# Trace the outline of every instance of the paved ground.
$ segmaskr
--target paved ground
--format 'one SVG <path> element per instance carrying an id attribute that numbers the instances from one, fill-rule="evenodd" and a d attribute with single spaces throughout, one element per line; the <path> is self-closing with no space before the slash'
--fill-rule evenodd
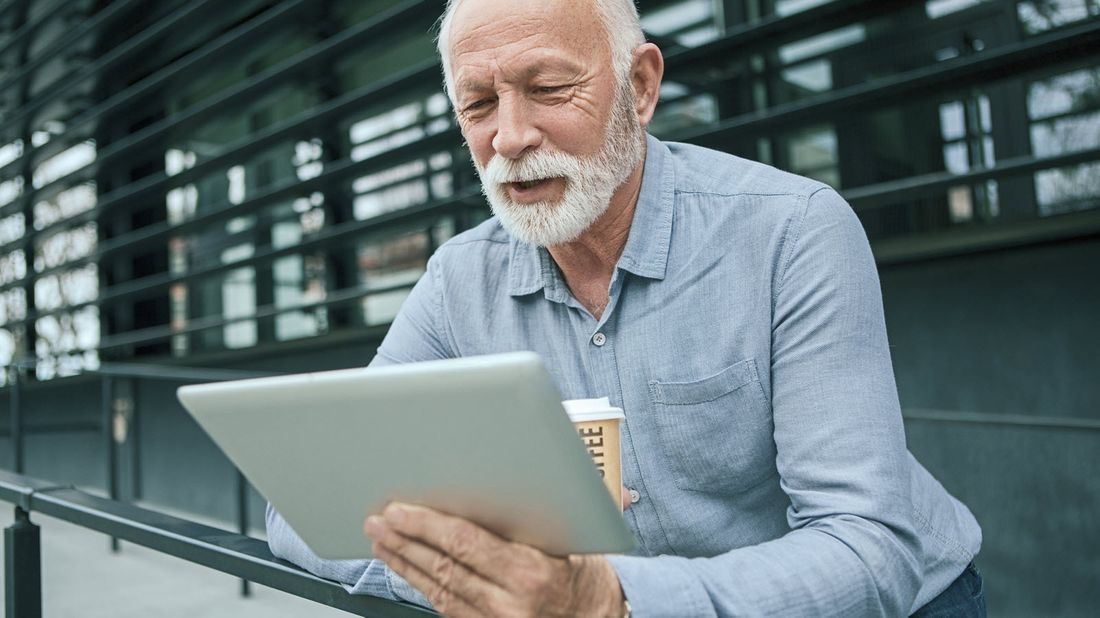
<path id="1" fill-rule="evenodd" d="M 107 536 L 64 522 L 32 513 L 31 520 L 41 526 L 43 574 L 43 608 L 45 618 L 229 618 L 290 617 L 313 618 L 349 616 L 349 614 L 267 588 L 253 585 L 253 597 L 246 599 L 239 597 L 239 580 L 218 572 L 138 546 L 123 543 L 119 554 L 110 554 Z M 7 527 L 13 521 L 13 509 L 4 502 L 0 511 L 0 526 Z M 3 591 L 0 585 L 0 604 L 3 598 Z"/>

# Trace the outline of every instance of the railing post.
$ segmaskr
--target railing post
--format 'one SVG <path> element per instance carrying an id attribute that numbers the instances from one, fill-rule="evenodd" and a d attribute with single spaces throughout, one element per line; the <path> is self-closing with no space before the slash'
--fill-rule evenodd
<path id="1" fill-rule="evenodd" d="M 249 521 L 248 512 L 248 484 L 243 474 L 238 470 L 236 473 L 236 494 L 238 526 L 238 532 L 243 536 L 248 536 Z M 240 593 L 242 597 L 248 597 L 251 595 L 250 586 L 250 582 L 246 579 L 241 579 L 241 584 Z"/>
<path id="2" fill-rule="evenodd" d="M 139 404 L 140 398 L 139 381 L 136 377 L 130 379 L 131 391 L 131 415 L 129 424 L 128 439 L 130 443 L 131 489 L 130 494 L 132 500 L 136 501 L 142 498 L 142 470 L 140 436 L 141 429 L 140 424 L 140 411 Z"/>
<path id="3" fill-rule="evenodd" d="M 10 430 L 12 442 L 13 463 L 12 470 L 20 474 L 24 472 L 24 448 L 22 425 L 21 381 L 18 363 L 12 363 L 10 370 L 9 404 L 10 424 Z"/>
<path id="4" fill-rule="evenodd" d="M 15 522 L 4 531 L 5 558 L 4 566 L 5 576 L 5 616 L 23 618 L 41 618 L 42 611 L 40 532 L 39 527 L 31 522 L 27 511 L 17 506 L 15 510 Z"/>
<path id="5" fill-rule="evenodd" d="M 118 463 L 117 451 L 114 438 L 114 390 L 113 378 L 109 375 L 104 374 L 101 379 L 101 419 L 106 461 L 106 487 L 109 498 L 117 501 L 119 497 L 118 480 Z M 111 552 L 117 552 L 119 548 L 119 538 L 111 536 L 110 541 Z"/>

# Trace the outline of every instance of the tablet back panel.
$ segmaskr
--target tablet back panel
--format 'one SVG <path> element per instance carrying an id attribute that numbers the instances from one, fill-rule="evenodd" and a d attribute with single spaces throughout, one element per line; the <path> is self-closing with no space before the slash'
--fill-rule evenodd
<path id="1" fill-rule="evenodd" d="M 233 462 L 320 557 L 336 559 L 371 558 L 370 544 L 362 532 L 363 519 L 393 500 L 422 504 L 468 518 L 503 536 L 556 554 L 629 551 L 635 544 L 616 504 L 612 501 L 560 404 L 560 396 L 534 353 L 511 353 L 368 369 L 343 370 L 182 387 L 178 394 L 181 402 Z"/>

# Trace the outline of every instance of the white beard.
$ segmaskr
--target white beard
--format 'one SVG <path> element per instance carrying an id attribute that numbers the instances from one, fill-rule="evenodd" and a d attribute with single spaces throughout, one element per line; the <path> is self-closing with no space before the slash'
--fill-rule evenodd
<path id="1" fill-rule="evenodd" d="M 493 155 L 485 169 L 474 163 L 482 182 L 482 190 L 502 226 L 517 239 L 530 245 L 547 247 L 574 241 L 595 223 L 608 208 L 613 194 L 627 179 L 641 160 L 644 153 L 644 132 L 635 115 L 632 90 L 628 84 L 620 89 L 607 124 L 604 145 L 596 155 L 580 157 L 556 151 L 536 150 L 515 160 Z M 561 199 L 556 202 L 545 201 L 519 205 L 510 198 L 506 185 L 513 182 L 522 182 L 547 178 L 564 178 L 566 185 Z"/>

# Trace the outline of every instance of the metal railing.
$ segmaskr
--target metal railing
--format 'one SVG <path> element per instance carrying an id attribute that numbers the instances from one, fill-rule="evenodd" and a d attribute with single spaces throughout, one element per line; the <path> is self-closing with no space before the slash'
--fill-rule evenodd
<path id="1" fill-rule="evenodd" d="M 101 434 L 105 462 L 104 477 L 107 495 L 112 500 L 120 500 L 119 448 L 114 435 L 115 397 L 117 381 L 121 379 L 164 380 L 186 382 L 215 382 L 269 376 L 274 374 L 262 372 L 141 364 L 109 363 L 84 373 L 98 376 L 100 383 L 100 418 L 98 423 L 90 421 L 35 425 L 35 433 L 83 431 L 97 432 Z M 34 366 L 33 360 L 15 362 L 11 368 L 8 390 L 9 402 L 9 431 L 12 447 L 12 470 L 20 475 L 25 469 L 25 437 L 28 432 L 24 424 L 22 372 Z M 235 471 L 234 495 L 237 530 L 243 536 L 249 531 L 248 482 L 239 471 Z M 136 487 L 140 484 L 141 463 L 138 431 L 129 431 L 128 435 L 134 456 L 132 460 L 133 470 L 132 479 Z M 137 426 L 139 409 L 136 403 L 130 409 L 130 424 Z M 247 597 L 250 593 L 249 580 L 241 579 L 241 594 Z M 119 539 L 112 534 L 110 544 L 112 552 L 119 551 Z"/>
<path id="2" fill-rule="evenodd" d="M 31 513 L 39 513 L 172 556 L 356 615 L 397 618 L 437 615 L 421 607 L 367 596 L 348 594 L 338 583 L 322 579 L 272 555 L 264 541 L 117 501 L 98 497 L 71 487 L 66 487 L 0 470 L 0 499 L 15 506 L 15 521 L 5 532 L 5 616 L 23 618 L 41 618 L 42 612 L 41 528 L 31 521 Z"/>
<path id="3" fill-rule="evenodd" d="M 1100 419 L 1024 414 L 950 411 L 929 409 L 911 408 L 903 410 L 903 420 L 910 422 L 927 422 L 1025 428 L 1034 429 L 1080 431 L 1100 431 Z"/>

